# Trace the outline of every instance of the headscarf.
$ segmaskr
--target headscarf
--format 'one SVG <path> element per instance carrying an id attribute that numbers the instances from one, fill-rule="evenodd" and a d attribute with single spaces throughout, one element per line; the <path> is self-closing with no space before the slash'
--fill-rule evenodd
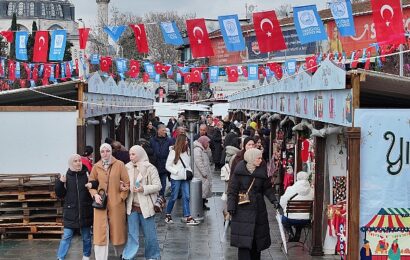
<path id="1" fill-rule="evenodd" d="M 206 146 L 206 144 L 210 142 L 210 138 L 206 136 L 202 136 L 200 137 L 199 137 L 197 141 L 204 147 Z"/>
<path id="2" fill-rule="evenodd" d="M 147 154 L 141 145 L 135 145 L 131 147 L 129 151 L 131 152 L 135 152 L 137 158 L 137 162 L 135 162 L 135 163 L 131 161 L 131 162 L 134 166 L 139 168 L 148 163 L 149 163 L 149 159 Z"/>
<path id="3" fill-rule="evenodd" d="M 100 146 L 100 153 L 103 149 L 107 149 L 111 151 L 112 154 L 112 148 L 110 144 L 104 143 Z M 102 162 L 104 169 L 108 169 L 109 165 L 111 162 L 111 157 L 107 160 L 103 160 L 102 158 Z"/>
<path id="4" fill-rule="evenodd" d="M 309 174 L 307 172 L 301 171 L 297 173 L 297 181 L 306 180 L 310 179 L 309 178 Z"/>
<path id="5" fill-rule="evenodd" d="M 75 168 L 74 164 L 74 160 L 76 159 L 80 159 L 81 161 L 81 156 L 77 154 L 74 154 L 70 156 L 68 161 L 69 169 L 74 172 L 78 172 L 81 171 L 82 167 L 82 163 L 79 169 Z"/>
<path id="6" fill-rule="evenodd" d="M 250 171 L 248 172 L 253 173 L 255 170 L 257 166 L 255 164 L 256 157 L 257 158 L 262 156 L 262 151 L 258 149 L 254 148 L 250 148 L 252 149 L 247 150 L 244 155 L 244 159 L 246 163 L 246 168 Z"/>

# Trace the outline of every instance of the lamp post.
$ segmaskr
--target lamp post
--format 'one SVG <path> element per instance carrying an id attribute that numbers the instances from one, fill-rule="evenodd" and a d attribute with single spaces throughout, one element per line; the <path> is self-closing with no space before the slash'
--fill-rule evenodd
<path id="1" fill-rule="evenodd" d="M 78 18 L 80 19 L 77 19 L 77 21 L 81 22 L 83 26 L 84 29 L 85 27 L 85 23 L 82 18 Z"/>

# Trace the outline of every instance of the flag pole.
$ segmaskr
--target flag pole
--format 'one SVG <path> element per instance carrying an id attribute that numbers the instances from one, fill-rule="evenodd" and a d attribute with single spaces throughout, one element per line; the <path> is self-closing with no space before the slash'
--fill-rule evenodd
<path id="1" fill-rule="evenodd" d="M 400 77 L 403 77 L 404 75 L 404 70 L 403 65 L 404 65 L 403 48 L 403 44 L 401 43 L 399 47 L 399 65 L 400 65 L 399 69 L 399 73 Z M 402 0 L 400 0 L 400 5 L 401 11 L 403 11 L 402 2 Z"/>

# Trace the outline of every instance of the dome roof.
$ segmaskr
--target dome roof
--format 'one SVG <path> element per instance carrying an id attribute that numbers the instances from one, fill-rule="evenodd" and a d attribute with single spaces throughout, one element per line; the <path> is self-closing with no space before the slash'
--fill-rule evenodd
<path id="1" fill-rule="evenodd" d="M 75 8 L 70 0 L 0 0 L 0 19 L 11 19 L 11 18 L 15 12 L 18 18 L 36 18 L 45 19 L 68 20 L 75 20 Z"/>

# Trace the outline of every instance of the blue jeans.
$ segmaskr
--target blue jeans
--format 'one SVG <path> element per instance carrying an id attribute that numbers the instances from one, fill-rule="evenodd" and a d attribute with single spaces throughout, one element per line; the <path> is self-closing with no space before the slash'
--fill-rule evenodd
<path id="1" fill-rule="evenodd" d="M 64 259 L 66 256 L 70 247 L 72 238 L 74 234 L 74 229 L 68 228 L 64 228 L 64 233 L 58 249 L 57 256 L 58 259 Z M 82 229 L 81 227 L 81 232 L 83 243 L 83 256 L 90 257 L 91 253 L 92 244 L 91 237 L 91 228 L 89 227 L 83 227 Z"/>
<path id="2" fill-rule="evenodd" d="M 161 189 L 159 192 L 159 195 L 163 197 L 165 197 L 166 181 L 168 177 L 166 173 L 160 173 L 159 175 L 161 183 L 162 188 Z"/>
<path id="3" fill-rule="evenodd" d="M 190 196 L 190 188 L 189 181 L 183 180 L 175 180 L 171 179 L 171 196 L 168 202 L 166 209 L 166 214 L 171 214 L 173 208 L 175 203 L 178 198 L 179 191 L 181 190 L 182 192 L 182 201 L 183 213 L 184 217 L 186 217 L 190 216 L 189 198 Z"/>
<path id="4" fill-rule="evenodd" d="M 128 237 L 126 245 L 123 252 L 123 259 L 133 259 L 136 257 L 139 247 L 139 231 L 141 227 L 144 235 L 145 255 L 146 259 L 160 259 L 160 251 L 159 244 L 157 238 L 156 226 L 155 221 L 155 217 L 153 216 L 145 219 L 142 214 L 134 211 L 134 212 L 127 216 L 128 222 Z"/>

